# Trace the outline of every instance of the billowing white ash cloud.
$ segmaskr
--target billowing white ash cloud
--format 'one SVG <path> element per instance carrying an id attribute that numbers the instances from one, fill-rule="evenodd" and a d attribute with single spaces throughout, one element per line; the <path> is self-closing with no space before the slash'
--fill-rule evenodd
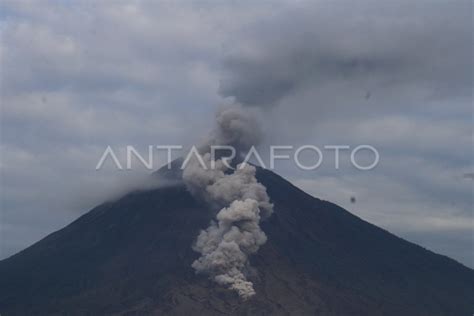
<path id="1" fill-rule="evenodd" d="M 221 208 L 208 228 L 199 234 L 193 249 L 202 255 L 192 265 L 197 272 L 206 274 L 217 283 L 236 291 L 244 300 L 256 294 L 252 282 L 247 279 L 246 275 L 249 270 L 249 256 L 257 251 L 266 242 L 267 238 L 259 225 L 262 218 L 270 216 L 273 211 L 273 206 L 270 201 L 265 188 L 255 177 L 256 168 L 247 164 L 240 164 L 233 170 L 221 159 L 212 157 L 209 151 L 211 145 L 226 145 L 233 146 L 239 154 L 248 149 L 259 142 L 262 136 L 255 118 L 240 107 L 235 106 L 221 109 L 216 116 L 217 125 L 206 145 L 201 148 L 202 161 L 195 157 L 188 162 L 183 171 L 183 180 L 190 192 L 194 195 L 204 200 L 212 207 Z"/>
<path id="2" fill-rule="evenodd" d="M 260 211 L 257 200 L 251 199 L 233 201 L 230 206 L 219 211 L 216 217 L 217 222 L 212 222 L 210 226 L 199 234 L 194 249 L 201 253 L 201 257 L 195 261 L 192 265 L 198 272 L 203 272 L 208 274 L 219 284 L 224 285 L 231 289 L 236 290 L 241 297 L 246 299 L 255 294 L 252 283 L 246 279 L 245 273 L 248 269 L 248 256 L 253 253 L 257 252 L 260 246 L 266 242 L 267 238 L 265 234 L 259 227 L 260 218 Z"/>

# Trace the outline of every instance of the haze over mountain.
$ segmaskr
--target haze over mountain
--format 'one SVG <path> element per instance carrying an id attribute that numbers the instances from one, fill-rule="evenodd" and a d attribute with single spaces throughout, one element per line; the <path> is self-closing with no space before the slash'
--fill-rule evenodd
<path id="1" fill-rule="evenodd" d="M 257 178 L 266 188 L 274 208 L 274 214 L 260 225 L 269 239 L 258 252 L 250 257 L 253 270 L 248 277 L 254 284 L 256 295 L 244 302 L 236 293 L 210 281 L 206 275 L 197 275 L 191 265 L 200 255 L 191 248 L 199 231 L 207 227 L 215 212 L 204 203 L 194 198 L 182 183 L 129 193 L 118 200 L 101 204 L 66 227 L 54 233 L 23 251 L 0 262 L 0 314 L 5 315 L 180 315 L 186 314 L 203 315 L 416 315 L 471 315 L 474 307 L 474 271 L 447 257 L 439 255 L 395 236 L 353 215 L 336 205 L 310 196 L 271 171 L 258 168 Z M 163 168 L 158 172 L 159 179 L 178 179 L 182 176 L 176 166 L 171 170 Z"/>

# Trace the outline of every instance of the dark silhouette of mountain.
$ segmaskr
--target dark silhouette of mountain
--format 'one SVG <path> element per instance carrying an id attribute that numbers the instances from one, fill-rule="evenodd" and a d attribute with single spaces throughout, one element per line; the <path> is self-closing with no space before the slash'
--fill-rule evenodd
<path id="1" fill-rule="evenodd" d="M 0 312 L 2 316 L 17 315 L 344 315 L 443 315 L 470 316 L 474 311 L 474 271 L 447 257 L 439 255 L 397 237 L 353 215 L 332 203 L 320 200 L 305 193 L 271 171 L 258 169 L 257 179 L 266 186 L 275 208 L 275 213 L 261 225 L 269 240 L 250 260 L 255 271 L 249 278 L 253 281 L 257 295 L 247 301 L 242 301 L 235 292 L 222 288 L 202 275 L 196 275 L 190 264 L 200 255 L 190 249 L 199 231 L 207 227 L 216 212 L 193 198 L 181 184 L 154 189 L 132 192 L 118 200 L 100 205 L 67 226 L 17 254 L 0 262 Z M 162 169 L 160 176 L 170 178 L 178 176 L 173 170 Z"/>

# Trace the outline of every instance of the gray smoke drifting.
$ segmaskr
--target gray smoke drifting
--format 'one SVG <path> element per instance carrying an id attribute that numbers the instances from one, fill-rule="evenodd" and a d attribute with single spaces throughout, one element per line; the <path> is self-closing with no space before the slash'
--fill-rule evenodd
<path id="1" fill-rule="evenodd" d="M 223 107 L 218 110 L 215 118 L 216 126 L 210 135 L 205 146 L 204 152 L 208 151 L 210 145 L 226 145 L 234 147 L 238 153 L 246 152 L 252 145 L 256 145 L 260 143 L 263 135 L 259 125 L 253 114 L 250 110 L 243 109 L 240 105 L 234 105 L 232 106 Z"/>
<path id="2" fill-rule="evenodd" d="M 193 248 L 202 255 L 192 265 L 197 272 L 207 274 L 217 283 L 236 291 L 244 300 L 256 294 L 252 282 L 247 280 L 246 275 L 249 270 L 248 256 L 257 251 L 267 240 L 266 236 L 259 226 L 261 219 L 270 216 L 273 211 L 273 206 L 270 201 L 264 186 L 258 182 L 255 176 L 256 168 L 247 164 L 239 164 L 235 170 L 230 169 L 220 158 L 213 161 L 209 151 L 210 145 L 226 145 L 233 146 L 238 153 L 255 145 L 260 141 L 262 135 L 254 117 L 239 107 L 235 106 L 221 109 L 216 116 L 217 126 L 211 134 L 208 144 L 201 149 L 202 162 L 195 157 L 188 162 L 183 171 L 183 180 L 189 191 L 194 195 L 203 199 L 213 207 L 221 208 L 208 228 L 200 233 Z"/>
<path id="3" fill-rule="evenodd" d="M 273 207 L 269 200 L 265 187 L 257 181 L 255 176 L 256 168 L 247 164 L 241 164 L 231 173 L 227 173 L 231 170 L 220 160 L 214 161 L 214 167 L 211 166 L 211 156 L 208 152 L 201 157 L 206 166 L 205 170 L 197 159 L 191 159 L 183 171 L 183 179 L 188 189 L 192 194 L 201 198 L 218 209 L 227 206 L 236 200 L 240 200 L 251 199 L 257 201 L 263 217 L 265 218 L 271 215 Z"/>

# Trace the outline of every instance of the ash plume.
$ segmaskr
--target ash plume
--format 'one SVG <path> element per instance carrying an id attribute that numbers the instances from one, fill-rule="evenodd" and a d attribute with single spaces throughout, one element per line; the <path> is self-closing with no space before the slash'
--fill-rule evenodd
<path id="1" fill-rule="evenodd" d="M 258 251 L 259 247 L 265 243 L 267 239 L 259 224 L 262 219 L 270 216 L 273 211 L 273 206 L 270 201 L 265 188 L 255 177 L 256 168 L 247 164 L 239 164 L 234 170 L 222 160 L 212 157 L 209 151 L 212 145 L 231 146 L 235 148 L 238 155 L 260 141 L 262 136 L 257 122 L 252 115 L 238 106 L 233 106 L 220 109 L 216 116 L 216 127 L 211 134 L 205 146 L 201 147 L 202 162 L 196 158 L 190 159 L 183 171 L 183 181 L 190 192 L 195 196 L 204 200 L 212 207 L 220 210 L 208 228 L 200 232 L 194 245 L 193 249 L 201 254 L 200 258 L 193 262 L 192 267 L 199 273 L 207 274 L 215 282 L 237 292 L 241 298 L 247 299 L 255 294 L 252 282 L 247 279 L 246 275 L 250 268 L 248 259 L 250 255 Z"/>
<path id="2" fill-rule="evenodd" d="M 212 222 L 210 226 L 199 234 L 194 249 L 201 253 L 201 257 L 195 261 L 192 265 L 198 272 L 203 272 L 209 274 L 215 282 L 237 291 L 242 298 L 246 299 L 255 294 L 252 283 L 246 279 L 245 272 L 248 268 L 248 256 L 258 250 L 260 246 L 266 242 L 267 238 L 265 234 L 259 227 L 260 216 L 260 212 L 257 201 L 252 199 L 236 200 L 227 208 L 223 208 L 216 216 L 217 222 Z"/>
<path id="3" fill-rule="evenodd" d="M 194 195 L 204 200 L 216 208 L 221 208 L 229 205 L 236 200 L 240 200 L 251 199 L 257 201 L 260 209 L 264 218 L 272 214 L 273 206 L 270 202 L 264 186 L 258 182 L 255 176 L 256 172 L 256 168 L 248 164 L 239 164 L 236 169 L 229 173 L 229 168 L 219 159 L 214 162 L 214 167 L 211 166 L 211 155 L 208 152 L 201 157 L 206 166 L 205 170 L 196 159 L 190 160 L 183 172 L 183 179 L 189 191 Z"/>
<path id="4" fill-rule="evenodd" d="M 263 134 L 255 117 L 251 111 L 239 105 L 234 105 L 232 106 L 222 107 L 217 111 L 215 119 L 216 126 L 210 134 L 206 143 L 202 149 L 204 152 L 209 151 L 209 147 L 213 145 L 226 145 L 234 147 L 239 155 L 251 148 L 251 146 L 259 144 L 262 140 Z"/>

